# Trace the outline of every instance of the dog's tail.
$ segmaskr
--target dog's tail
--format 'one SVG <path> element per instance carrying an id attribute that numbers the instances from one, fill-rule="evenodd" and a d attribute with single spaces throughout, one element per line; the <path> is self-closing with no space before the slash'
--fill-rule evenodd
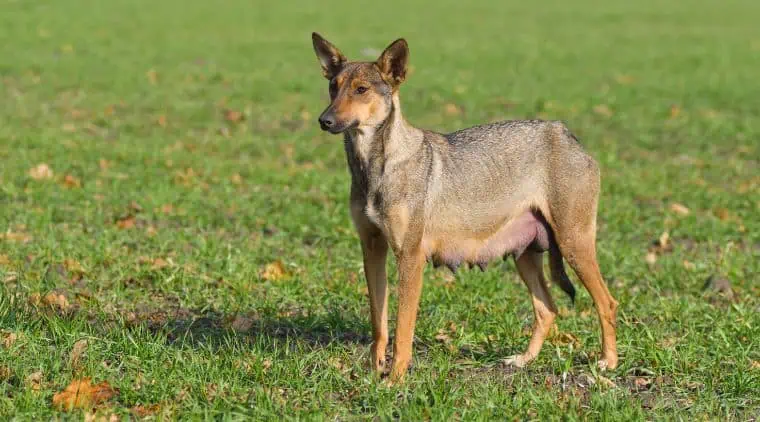
<path id="1" fill-rule="evenodd" d="M 570 298 L 572 303 L 574 303 L 576 292 L 574 287 L 566 272 L 562 256 L 559 247 L 554 239 L 551 239 L 549 249 L 549 261 L 552 281 L 558 285 Z"/>

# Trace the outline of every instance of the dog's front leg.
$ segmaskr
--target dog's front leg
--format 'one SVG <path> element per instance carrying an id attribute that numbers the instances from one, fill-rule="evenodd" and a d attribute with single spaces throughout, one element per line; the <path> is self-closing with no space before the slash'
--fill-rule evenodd
<path id="1" fill-rule="evenodd" d="M 388 340 L 387 304 L 388 300 L 386 265 L 388 246 L 386 239 L 381 230 L 374 225 L 366 216 L 364 212 L 363 199 L 351 202 L 352 218 L 359 235 L 361 242 L 363 256 L 364 270 L 368 288 L 373 341 L 371 348 L 371 368 L 379 374 L 384 371 L 386 351 Z"/>
<path id="2" fill-rule="evenodd" d="M 416 319 L 422 286 L 422 275 L 425 262 L 425 258 L 420 249 L 419 244 L 412 248 L 403 248 L 397 255 L 399 276 L 398 295 L 399 300 L 396 332 L 394 344 L 393 365 L 390 376 L 392 382 L 399 382 L 403 380 L 412 358 L 412 344 Z"/>
<path id="3" fill-rule="evenodd" d="M 365 275 L 367 282 L 369 296 L 373 341 L 371 348 L 371 366 L 378 373 L 382 373 L 385 367 L 385 360 L 388 338 L 387 305 L 388 301 L 386 267 L 386 261 L 388 246 L 386 240 L 380 231 L 372 233 L 366 232 L 361 235 Z"/>

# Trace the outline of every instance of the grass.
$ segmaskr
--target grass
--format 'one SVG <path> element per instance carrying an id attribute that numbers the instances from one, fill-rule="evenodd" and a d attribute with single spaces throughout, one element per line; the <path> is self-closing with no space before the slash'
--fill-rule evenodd
<path id="1" fill-rule="evenodd" d="M 751 420 L 760 417 L 760 120 L 758 3 L 749 0 L 673 2 L 544 2 L 540 4 L 442 1 L 433 6 L 397 1 L 379 3 L 299 2 L 110 1 L 77 0 L 66 2 L 3 2 L 0 24 L 0 378 L 0 417 L 34 421 L 61 416 L 52 398 L 74 380 L 87 377 L 118 389 L 119 393 L 86 414 L 184 419 L 216 418 L 381 419 L 710 419 Z M 368 59 L 399 35 L 409 39 L 413 69 L 401 93 L 407 118 L 418 126 L 445 131 L 493 120 L 536 117 L 565 120 L 602 167 L 603 189 L 599 219 L 599 259 L 613 294 L 619 301 L 619 369 L 600 375 L 593 367 L 599 355 L 599 329 L 589 295 L 582 290 L 574 308 L 554 289 L 563 310 L 558 330 L 531 367 L 518 371 L 500 366 L 500 359 L 526 348 L 532 316 L 528 295 L 511 262 L 491 266 L 486 273 L 462 271 L 454 278 L 428 267 L 416 335 L 414 368 L 404 386 L 388 389 L 367 373 L 369 325 L 359 246 L 348 213 L 348 176 L 341 140 L 320 132 L 315 118 L 326 104 L 327 89 L 310 46 L 310 31 L 319 31 L 354 59 Z M 709 276 L 730 282 L 732 295 L 702 288 Z M 665 231 L 670 236 L 667 249 L 651 246 Z"/>

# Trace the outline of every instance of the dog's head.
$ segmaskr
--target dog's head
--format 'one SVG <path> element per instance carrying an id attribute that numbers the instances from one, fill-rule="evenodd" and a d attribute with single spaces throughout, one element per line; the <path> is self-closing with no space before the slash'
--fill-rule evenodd
<path id="1" fill-rule="evenodd" d="M 375 62 L 349 62 L 343 54 L 333 45 L 318 34 L 313 32 L 312 37 L 314 49 L 321 65 L 323 74 L 329 81 L 330 104 L 319 117 L 319 122 L 322 129 L 334 134 L 340 133 L 352 128 L 373 127 L 379 125 L 387 119 L 391 111 L 392 96 L 405 79 L 409 54 L 408 45 L 404 39 L 398 39 L 388 46 Z"/>

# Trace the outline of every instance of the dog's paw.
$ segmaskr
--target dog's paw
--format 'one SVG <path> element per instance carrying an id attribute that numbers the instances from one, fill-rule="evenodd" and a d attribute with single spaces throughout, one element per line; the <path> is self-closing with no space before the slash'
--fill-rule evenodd
<path id="1" fill-rule="evenodd" d="M 504 365 L 518 368 L 522 368 L 526 366 L 530 361 L 522 355 L 514 355 L 503 359 Z"/>
<path id="2" fill-rule="evenodd" d="M 600 371 L 603 371 L 615 369 L 617 366 L 617 362 L 613 362 L 607 359 L 601 359 L 597 362 L 597 366 Z"/>

